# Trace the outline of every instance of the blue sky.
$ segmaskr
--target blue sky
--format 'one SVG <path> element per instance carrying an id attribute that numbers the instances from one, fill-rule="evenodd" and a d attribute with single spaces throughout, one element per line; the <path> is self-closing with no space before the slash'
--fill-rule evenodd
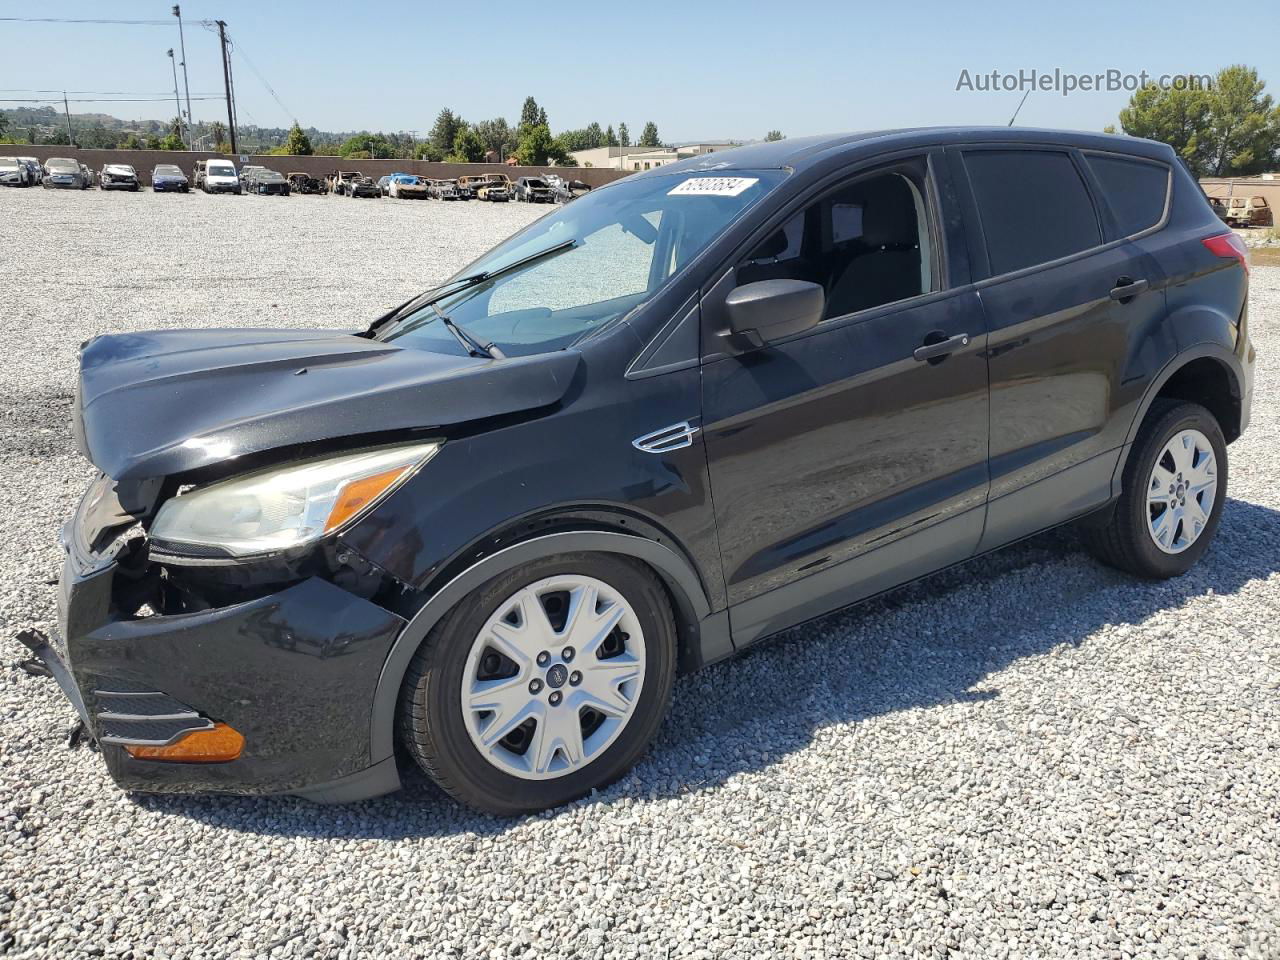
<path id="1" fill-rule="evenodd" d="M 1211 37 L 1205 7 L 1180 0 L 1151 3 L 1088 2 L 1039 6 L 1002 0 L 982 6 L 953 2 L 851 4 L 818 0 L 775 2 L 594 3 L 562 5 L 535 2 L 362 3 L 309 0 L 257 2 L 183 2 L 191 94 L 222 91 L 222 74 L 216 35 L 194 21 L 223 18 L 242 55 L 234 61 L 240 120 L 274 126 L 297 120 L 324 129 L 427 130 L 442 105 L 474 120 L 503 116 L 515 122 L 524 97 L 532 93 L 547 110 L 554 129 L 627 121 L 634 138 L 648 119 L 655 121 L 664 140 L 761 137 L 772 127 L 793 135 L 904 125 L 1007 122 L 1022 93 L 956 91 L 961 72 L 1037 70 L 1212 73 L 1233 59 Z M 33 88 L 160 93 L 173 89 L 166 48 L 178 45 L 177 28 L 0 22 L 0 97 L 41 96 L 22 92 Z M 1112 122 L 1129 95 L 1124 92 L 1031 93 L 1018 123 L 1092 130 Z M 0 16 L 170 19 L 170 3 L 143 0 L 114 4 L 65 0 L 51 7 L 3 0 Z M 72 106 L 127 117 L 166 118 L 174 114 L 171 102 Z M 1248 61 L 1280 92 L 1277 45 L 1247 43 Z M 226 117 L 220 100 L 192 102 L 196 120 Z M 266 78 L 285 106 L 273 99 L 248 62 Z"/>

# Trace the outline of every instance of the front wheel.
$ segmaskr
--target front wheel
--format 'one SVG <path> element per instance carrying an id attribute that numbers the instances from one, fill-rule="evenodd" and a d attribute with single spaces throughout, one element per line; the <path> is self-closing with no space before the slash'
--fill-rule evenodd
<path id="1" fill-rule="evenodd" d="M 1090 547 L 1103 562 L 1139 576 L 1158 580 L 1179 576 L 1191 568 L 1208 547 L 1218 527 L 1226 494 L 1228 467 L 1225 439 L 1217 419 L 1202 405 L 1174 400 L 1158 400 L 1151 408 L 1135 440 L 1123 473 L 1123 492 L 1107 525 L 1089 532 Z"/>
<path id="2" fill-rule="evenodd" d="M 458 801 L 492 814 L 511 815 L 544 809 L 572 801 L 621 777 L 642 755 L 659 728 L 670 697 L 676 659 L 675 628 L 664 588 L 648 569 L 628 559 L 606 554 L 574 554 L 537 561 L 491 580 L 457 605 L 428 635 L 404 676 L 399 707 L 399 727 L 403 742 L 426 773 Z"/>

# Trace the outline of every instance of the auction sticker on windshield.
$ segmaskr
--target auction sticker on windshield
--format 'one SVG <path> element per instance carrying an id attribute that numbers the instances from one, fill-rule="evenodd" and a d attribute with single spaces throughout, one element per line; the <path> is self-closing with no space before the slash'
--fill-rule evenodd
<path id="1" fill-rule="evenodd" d="M 686 180 L 668 192 L 668 196 L 711 196 L 736 197 L 758 182 L 758 178 L 730 177 L 701 177 Z"/>

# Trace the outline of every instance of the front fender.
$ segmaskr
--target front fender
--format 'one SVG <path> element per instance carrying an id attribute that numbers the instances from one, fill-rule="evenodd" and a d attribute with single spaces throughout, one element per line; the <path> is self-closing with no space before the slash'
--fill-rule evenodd
<path id="1" fill-rule="evenodd" d="M 371 718 L 371 755 L 377 762 L 393 755 L 395 712 L 401 685 L 411 659 L 431 629 L 463 598 L 492 579 L 535 560 L 568 553 L 603 552 L 633 557 L 647 564 L 663 578 L 676 602 L 676 613 L 684 631 L 692 631 L 693 658 L 698 663 L 720 659 L 733 651 L 725 613 L 713 614 L 697 574 L 688 561 L 668 547 L 646 538 L 629 534 L 596 530 L 556 532 L 525 540 L 485 557 L 454 577 L 424 604 L 396 639 L 384 663 L 374 695 Z"/>

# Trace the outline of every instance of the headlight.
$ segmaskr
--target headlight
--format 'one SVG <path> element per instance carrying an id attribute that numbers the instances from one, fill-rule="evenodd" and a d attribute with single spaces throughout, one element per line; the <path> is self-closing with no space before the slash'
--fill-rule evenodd
<path id="1" fill-rule="evenodd" d="M 150 529 L 154 540 L 221 548 L 234 556 L 242 556 L 282 550 L 319 539 L 366 512 L 431 459 L 440 448 L 440 443 L 422 443 L 357 453 L 256 472 L 219 482 L 172 498 L 163 504 Z"/>

